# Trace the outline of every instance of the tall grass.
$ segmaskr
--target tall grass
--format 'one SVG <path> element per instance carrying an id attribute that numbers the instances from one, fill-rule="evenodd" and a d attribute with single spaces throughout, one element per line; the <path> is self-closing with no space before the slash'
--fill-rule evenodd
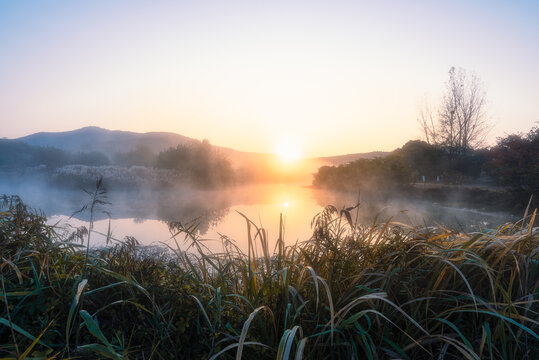
<path id="1" fill-rule="evenodd" d="M 535 359 L 539 353 L 539 273 L 539 230 L 533 228 L 536 212 L 518 222 L 473 233 L 459 233 L 441 227 L 415 228 L 389 221 L 365 226 L 353 222 L 353 208 L 341 210 L 329 206 L 313 220 L 313 236 L 304 242 L 286 246 L 281 231 L 275 249 L 270 249 L 267 233 L 245 217 L 248 248 L 245 254 L 232 238 L 222 237 L 223 251 L 211 253 L 197 236 L 194 226 L 174 224 L 172 234 L 177 245 L 166 251 L 155 251 L 142 247 L 132 237 L 103 249 L 90 250 L 76 239 L 88 241 L 90 235 L 81 231 L 70 237 L 62 236 L 46 223 L 44 217 L 27 208 L 19 199 L 4 197 L 3 210 L 0 214 L 1 289 L 0 354 L 3 358 L 62 358 L 161 359 L 183 358 L 240 359 Z"/>

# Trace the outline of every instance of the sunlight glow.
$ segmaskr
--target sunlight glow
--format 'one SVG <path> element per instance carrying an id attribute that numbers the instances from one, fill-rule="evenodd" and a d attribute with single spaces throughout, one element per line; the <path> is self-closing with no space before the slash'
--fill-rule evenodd
<path id="1" fill-rule="evenodd" d="M 471 70 L 484 82 L 492 122 L 496 125 L 485 140 L 487 146 L 506 133 L 526 132 L 539 117 L 539 108 L 533 100 L 539 92 L 537 69 L 539 54 L 538 0 L 508 2 L 476 1 L 367 1 L 156 1 L 133 0 L 128 2 L 99 1 L 53 2 L 0 1 L 0 137 L 17 138 L 39 132 L 69 131 L 90 125 L 134 132 L 173 132 L 195 139 L 208 139 L 214 145 L 247 152 L 278 153 L 282 159 L 275 157 L 280 169 L 296 169 L 295 159 L 393 150 L 422 135 L 416 120 L 421 100 L 427 93 L 434 103 L 443 95 L 450 66 Z M 276 142 L 288 133 L 300 142 L 294 141 L 276 149 Z"/>
<path id="2" fill-rule="evenodd" d="M 288 163 L 296 161 L 301 159 L 301 153 L 299 145 L 295 142 L 289 139 L 281 139 L 276 146 L 275 152 L 283 162 Z"/>

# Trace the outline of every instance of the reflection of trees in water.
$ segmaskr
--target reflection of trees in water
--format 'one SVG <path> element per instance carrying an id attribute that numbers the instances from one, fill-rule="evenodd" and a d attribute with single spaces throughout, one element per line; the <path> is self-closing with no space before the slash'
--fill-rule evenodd
<path id="1" fill-rule="evenodd" d="M 203 235 L 207 233 L 210 228 L 215 226 L 228 214 L 229 210 L 228 208 L 220 209 L 202 209 L 195 206 L 184 208 L 179 208 L 172 214 L 163 217 L 159 215 L 159 220 L 165 222 L 171 231 L 179 231 L 185 229 L 191 229 L 192 232 L 198 235 Z"/>
<path id="2" fill-rule="evenodd" d="M 187 193 L 165 193 L 161 198 L 156 201 L 156 215 L 158 219 L 166 223 L 171 230 L 178 230 L 185 227 L 194 228 L 197 234 L 203 235 L 213 226 L 219 223 L 228 213 L 228 208 L 231 206 L 229 198 L 225 196 L 218 196 L 216 192 L 194 192 Z"/>
<path id="3" fill-rule="evenodd" d="M 233 197 L 226 191 L 202 191 L 186 187 L 177 187 L 177 188 L 160 191 L 153 190 L 139 191 L 125 190 L 127 191 L 113 190 L 107 193 L 109 205 L 104 207 L 113 219 L 133 218 L 136 223 L 141 223 L 149 219 L 155 219 L 167 222 L 177 222 L 188 223 L 194 221 L 198 222 L 200 235 L 206 233 L 208 229 L 222 220 L 231 204 Z M 83 190 L 67 190 L 55 187 L 47 187 L 40 184 L 27 181 L 17 186 L 0 186 L 0 194 L 18 194 L 25 203 L 29 206 L 44 212 L 48 216 L 57 215 L 70 217 L 88 201 L 88 196 Z M 76 214 L 72 217 L 82 221 L 89 221 L 89 215 L 85 212 Z M 94 215 L 94 221 L 105 220 L 109 217 L 106 214 L 99 212 Z"/>
<path id="4" fill-rule="evenodd" d="M 183 230 L 189 229 L 193 234 L 198 235 L 205 235 L 209 229 L 215 226 L 220 223 L 223 218 L 229 213 L 229 209 L 222 209 L 218 210 L 208 210 L 203 214 L 193 219 L 188 217 L 185 218 L 185 220 L 179 220 L 171 221 L 163 220 L 167 225 L 172 232 L 185 231 Z"/>

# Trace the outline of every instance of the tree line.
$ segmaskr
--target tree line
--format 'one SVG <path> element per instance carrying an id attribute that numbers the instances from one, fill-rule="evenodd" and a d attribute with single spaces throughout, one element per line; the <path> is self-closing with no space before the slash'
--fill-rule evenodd
<path id="1" fill-rule="evenodd" d="M 80 152 L 74 154 L 57 148 L 34 146 L 21 142 L 5 139 L 0 139 L 0 170 L 24 169 L 31 167 L 38 167 L 47 171 L 53 171 L 58 168 L 67 165 L 107 166 L 112 165 L 125 167 L 140 166 L 173 170 L 181 178 L 202 188 L 208 188 L 231 184 L 236 180 L 235 174 L 229 161 L 206 140 L 187 145 L 180 145 L 166 149 L 157 154 L 153 153 L 146 146 L 139 146 L 124 153 L 115 153 L 112 157 L 100 152 Z"/>
<path id="2" fill-rule="evenodd" d="M 431 144 L 420 140 L 410 141 L 387 156 L 370 159 L 361 159 L 339 166 L 323 166 L 314 174 L 313 185 L 317 187 L 345 191 L 369 190 L 385 192 L 408 187 L 414 183 L 431 182 L 438 182 L 442 184 L 473 184 L 484 183 L 504 186 L 518 198 L 527 199 L 533 194 L 539 195 L 539 127 L 534 127 L 526 134 L 514 134 L 499 138 L 496 145 L 488 149 L 468 149 L 457 156 L 449 147 Z"/>
<path id="3" fill-rule="evenodd" d="M 57 148 L 36 146 L 13 140 L 5 139 L 0 139 L 0 169 L 19 169 L 38 166 L 53 169 L 66 165 L 73 164 L 78 164 L 90 166 L 95 166 L 110 165 L 111 161 L 107 155 L 97 151 L 87 152 L 71 153 Z"/>

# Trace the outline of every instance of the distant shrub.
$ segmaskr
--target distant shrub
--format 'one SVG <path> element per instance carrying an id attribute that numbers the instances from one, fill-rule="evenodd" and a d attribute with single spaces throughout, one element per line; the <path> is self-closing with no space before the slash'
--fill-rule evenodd
<path id="1" fill-rule="evenodd" d="M 163 168 L 176 170 L 182 174 L 194 184 L 204 188 L 215 187 L 229 184 L 233 182 L 235 177 L 232 167 L 229 161 L 211 146 L 209 141 L 205 140 L 199 143 L 188 145 L 179 145 L 161 152 L 157 157 L 156 163 L 158 167 Z"/>
<path id="2" fill-rule="evenodd" d="M 313 185 L 332 189 L 343 190 L 361 190 L 368 189 L 374 191 L 388 191 L 403 187 L 412 181 L 412 169 L 405 162 L 403 158 L 400 154 L 393 154 L 383 158 L 367 159 L 360 159 L 344 165 L 336 166 L 322 166 L 314 176 Z"/>
<path id="3" fill-rule="evenodd" d="M 490 173 L 499 183 L 511 187 L 518 194 L 527 199 L 532 193 L 539 197 L 539 127 L 534 127 L 526 134 L 514 134 L 498 139 L 497 145 L 491 149 L 489 156 L 490 160 L 488 167 Z"/>
<path id="4" fill-rule="evenodd" d="M 138 145 L 135 149 L 125 152 L 116 153 L 114 157 L 114 162 L 119 165 L 126 166 L 142 166 L 151 167 L 156 166 L 157 159 L 157 155 L 152 152 L 149 148 L 143 145 Z"/>
<path id="5" fill-rule="evenodd" d="M 91 152 L 81 152 L 77 154 L 73 155 L 70 161 L 71 164 L 77 164 L 91 166 L 103 166 L 110 165 L 111 161 L 108 156 L 100 152 L 93 151 Z"/>

